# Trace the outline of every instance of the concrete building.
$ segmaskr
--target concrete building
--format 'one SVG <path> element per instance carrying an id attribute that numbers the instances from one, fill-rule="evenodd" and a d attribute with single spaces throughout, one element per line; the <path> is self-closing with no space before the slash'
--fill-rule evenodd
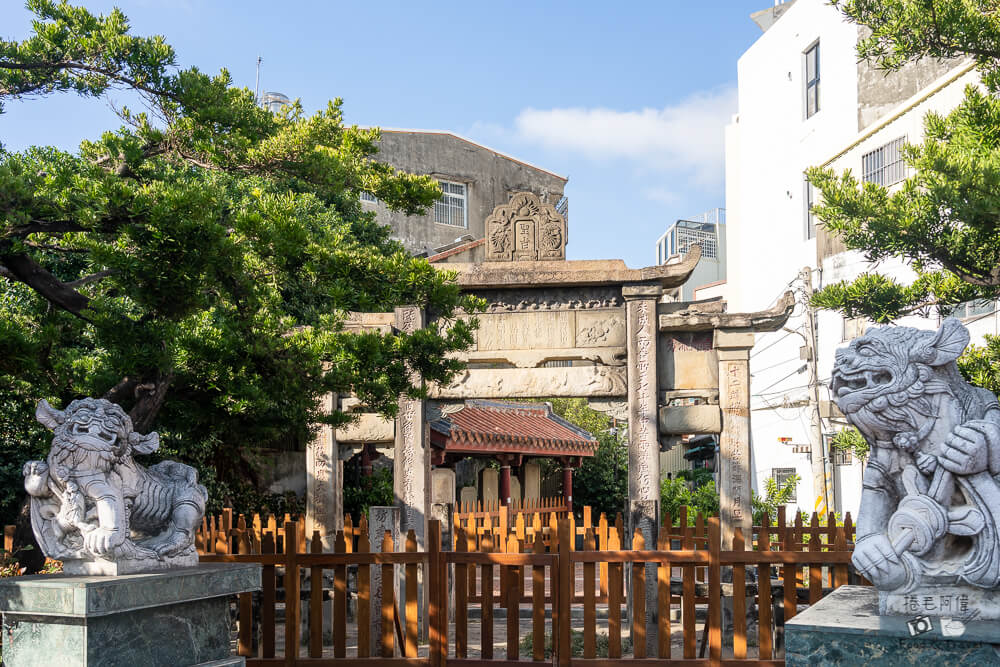
<path id="1" fill-rule="evenodd" d="M 811 166 L 830 166 L 891 187 L 907 176 L 898 152 L 903 143 L 921 141 L 923 116 L 930 110 L 946 111 L 956 105 L 966 84 L 977 80 L 968 64 L 925 61 L 888 75 L 856 59 L 857 28 L 822 0 L 791 0 L 752 15 L 764 33 L 738 61 L 738 112 L 726 130 L 726 199 L 729 246 L 725 294 L 730 310 L 761 310 L 774 303 L 787 288 L 795 289 L 800 302 L 784 330 L 760 335 L 751 356 L 752 472 L 758 492 L 766 479 L 799 475 L 796 503 L 801 510 L 812 511 L 820 506 L 813 482 L 813 457 L 821 459 L 834 499 L 829 509 L 857 514 L 861 485 L 861 462 L 829 453 L 826 440 L 845 423 L 831 405 L 827 384 L 836 348 L 865 332 L 866 322 L 846 321 L 836 312 L 816 312 L 813 342 L 810 338 L 805 300 L 809 289 L 856 277 L 872 267 L 823 232 L 809 211 L 817 196 L 803 176 Z M 997 329 L 994 303 L 962 307 L 974 336 Z M 877 270 L 908 282 L 913 276 L 899 261 L 882 263 Z M 933 329 L 940 321 L 937 316 L 905 318 L 899 323 Z M 821 443 L 810 420 L 816 408 L 820 415 Z M 810 381 L 813 361 L 819 383 Z"/>
<path id="2" fill-rule="evenodd" d="M 567 178 L 496 151 L 449 132 L 435 131 L 383 129 L 377 159 L 404 171 L 432 176 L 440 182 L 444 196 L 424 216 L 408 216 L 400 212 L 391 211 L 370 195 L 362 196 L 362 205 L 376 209 L 378 222 L 391 226 L 396 237 L 413 253 L 432 255 L 450 250 L 464 242 L 483 239 L 485 235 L 485 221 L 496 206 L 507 203 L 514 192 L 532 192 L 544 202 L 553 205 L 566 218 L 568 206 L 564 193 Z M 462 257 L 463 261 L 478 261 L 482 259 L 482 246 Z"/>
<path id="3" fill-rule="evenodd" d="M 656 242 L 656 261 L 658 265 L 679 261 L 688 251 L 690 245 L 697 243 L 702 247 L 701 259 L 688 282 L 675 290 L 669 295 L 676 300 L 691 301 L 697 299 L 696 292 L 702 289 L 717 285 L 726 281 L 726 264 L 727 260 L 725 218 L 726 212 L 725 208 L 717 208 L 697 216 L 676 220 Z"/>

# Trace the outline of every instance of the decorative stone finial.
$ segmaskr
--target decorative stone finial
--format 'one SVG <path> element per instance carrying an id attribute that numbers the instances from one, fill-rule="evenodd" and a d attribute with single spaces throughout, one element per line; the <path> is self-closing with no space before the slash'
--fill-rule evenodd
<path id="1" fill-rule="evenodd" d="M 508 203 L 496 207 L 486 221 L 486 261 L 511 261 L 566 260 L 565 249 L 567 239 L 566 221 L 552 205 L 542 203 L 535 194 L 528 192 L 514 193 Z"/>
<path id="2" fill-rule="evenodd" d="M 25 487 L 30 496 L 32 526 L 36 538 L 46 556 L 63 561 L 65 572 L 72 574 L 121 574 L 197 565 L 198 559 L 193 539 L 204 514 L 207 497 L 206 489 L 198 483 L 196 469 L 173 461 L 163 461 L 147 469 L 134 461 L 133 454 L 148 454 L 159 448 L 159 434 L 140 435 L 134 431 L 132 421 L 121 407 L 104 399 L 89 398 L 73 401 L 65 411 L 54 410 L 44 399 L 38 405 L 35 418 L 55 434 L 46 461 L 30 461 L 24 465 Z"/>
<path id="3" fill-rule="evenodd" d="M 922 614 L 959 617 L 1000 618 L 1000 438 L 1000 405 L 992 392 L 969 385 L 960 375 L 955 361 L 969 343 L 969 332 L 956 319 L 948 318 L 937 332 L 890 326 L 875 328 L 837 352 L 831 388 L 842 412 L 872 446 L 863 478 L 863 489 L 853 563 L 880 591 L 880 611 L 885 614 Z"/>

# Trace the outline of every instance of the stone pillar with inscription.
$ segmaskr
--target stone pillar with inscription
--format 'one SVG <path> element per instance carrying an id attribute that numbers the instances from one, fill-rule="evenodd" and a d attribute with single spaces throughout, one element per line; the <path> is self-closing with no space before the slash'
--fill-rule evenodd
<path id="1" fill-rule="evenodd" d="M 311 538 L 313 531 L 318 531 L 322 537 L 324 550 L 332 550 L 336 532 L 343 528 L 342 465 L 339 456 L 335 430 L 328 425 L 319 425 L 314 437 L 306 447 L 306 535 Z M 331 414 L 337 407 L 337 395 L 328 393 L 321 400 L 319 409 L 326 414 Z"/>
<path id="2" fill-rule="evenodd" d="M 399 411 L 396 419 L 393 476 L 396 505 L 400 508 L 399 523 L 401 540 L 405 541 L 408 530 L 414 530 L 419 551 L 426 551 L 426 536 L 431 504 L 431 451 L 425 401 L 411 399 L 401 395 L 399 402 Z M 425 325 L 425 314 L 422 309 L 413 306 L 395 308 L 395 327 L 405 333 L 412 333 Z M 425 564 L 420 570 L 418 589 L 420 603 L 419 624 L 421 637 L 426 636 L 427 625 L 428 590 L 423 584 L 427 577 Z M 415 384 L 422 381 L 417 373 L 413 373 L 410 380 Z M 405 609 L 401 606 L 400 617 L 405 618 Z"/>
<path id="3" fill-rule="evenodd" d="M 628 466 L 629 474 L 629 547 L 635 531 L 641 531 L 647 548 L 655 549 L 658 535 L 660 488 L 660 465 L 658 436 L 657 342 L 656 305 L 663 289 L 658 285 L 625 285 L 622 291 L 626 301 L 629 422 Z M 646 564 L 647 653 L 656 655 L 657 619 L 657 603 L 656 564 Z"/>
<path id="4" fill-rule="evenodd" d="M 394 492 L 397 504 L 400 508 L 400 532 L 404 539 L 407 532 L 412 529 L 416 533 L 419 550 L 424 551 L 427 520 L 430 503 L 430 482 L 431 468 L 429 440 L 425 415 L 424 401 L 411 399 L 404 396 L 400 398 L 398 415 L 396 419 L 394 461 Z M 422 310 L 416 307 L 395 308 L 396 327 L 407 334 L 423 327 L 425 315 Z M 414 374 L 412 381 L 420 383 L 420 377 Z"/>
<path id="5" fill-rule="evenodd" d="M 751 533 L 752 521 L 750 459 L 750 415 L 749 354 L 754 342 L 754 332 L 715 330 L 713 346 L 718 351 L 719 367 L 720 405 L 722 416 L 722 429 L 720 437 L 720 513 L 723 550 L 731 549 L 736 527 L 740 527 L 748 540 Z"/>

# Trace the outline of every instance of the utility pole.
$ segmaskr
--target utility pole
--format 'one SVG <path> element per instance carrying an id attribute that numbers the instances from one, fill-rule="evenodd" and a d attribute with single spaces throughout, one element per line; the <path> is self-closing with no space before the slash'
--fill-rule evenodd
<path id="1" fill-rule="evenodd" d="M 832 485 L 827 471 L 828 457 L 823 436 L 820 408 L 820 397 L 817 364 L 817 342 L 815 318 L 815 312 L 810 303 L 813 294 L 812 279 L 812 269 L 807 266 L 800 271 L 799 277 L 802 284 L 806 330 L 805 335 L 806 341 L 805 354 L 808 370 L 808 397 L 810 417 L 810 437 L 811 441 L 810 454 L 815 500 L 814 511 L 821 516 L 825 516 L 833 507 Z"/>

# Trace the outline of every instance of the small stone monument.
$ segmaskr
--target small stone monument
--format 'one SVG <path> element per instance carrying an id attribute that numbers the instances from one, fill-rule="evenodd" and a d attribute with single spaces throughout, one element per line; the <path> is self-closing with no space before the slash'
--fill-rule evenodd
<path id="1" fill-rule="evenodd" d="M 152 453 L 160 446 L 157 433 L 137 434 L 123 408 L 103 399 L 75 400 L 62 412 L 41 401 L 36 412 L 37 419 L 55 433 L 47 461 L 29 461 L 24 468 L 34 534 L 46 556 L 63 561 L 64 574 L 0 578 L 0 611 L 3 615 L 3 660 L 6 667 L 117 665 L 243 665 L 244 658 L 230 656 L 230 597 L 261 588 L 261 566 L 256 563 L 199 563 L 193 539 L 206 509 L 207 494 L 193 467 L 167 460 L 146 468 L 137 463 L 132 455 Z"/>
<path id="2" fill-rule="evenodd" d="M 964 664 L 965 656 L 982 656 L 978 649 L 984 637 L 1000 638 L 1000 529 L 1000 405 L 992 392 L 969 385 L 960 375 L 955 361 L 969 343 L 969 333 L 959 321 L 949 317 L 936 332 L 893 326 L 877 327 L 837 352 L 830 388 L 840 409 L 870 444 L 852 563 L 876 588 L 842 588 L 788 623 L 788 664 L 837 664 L 832 655 L 842 655 L 844 660 L 874 660 L 883 653 L 899 658 L 904 647 L 908 662 L 948 660 L 950 664 Z"/>

